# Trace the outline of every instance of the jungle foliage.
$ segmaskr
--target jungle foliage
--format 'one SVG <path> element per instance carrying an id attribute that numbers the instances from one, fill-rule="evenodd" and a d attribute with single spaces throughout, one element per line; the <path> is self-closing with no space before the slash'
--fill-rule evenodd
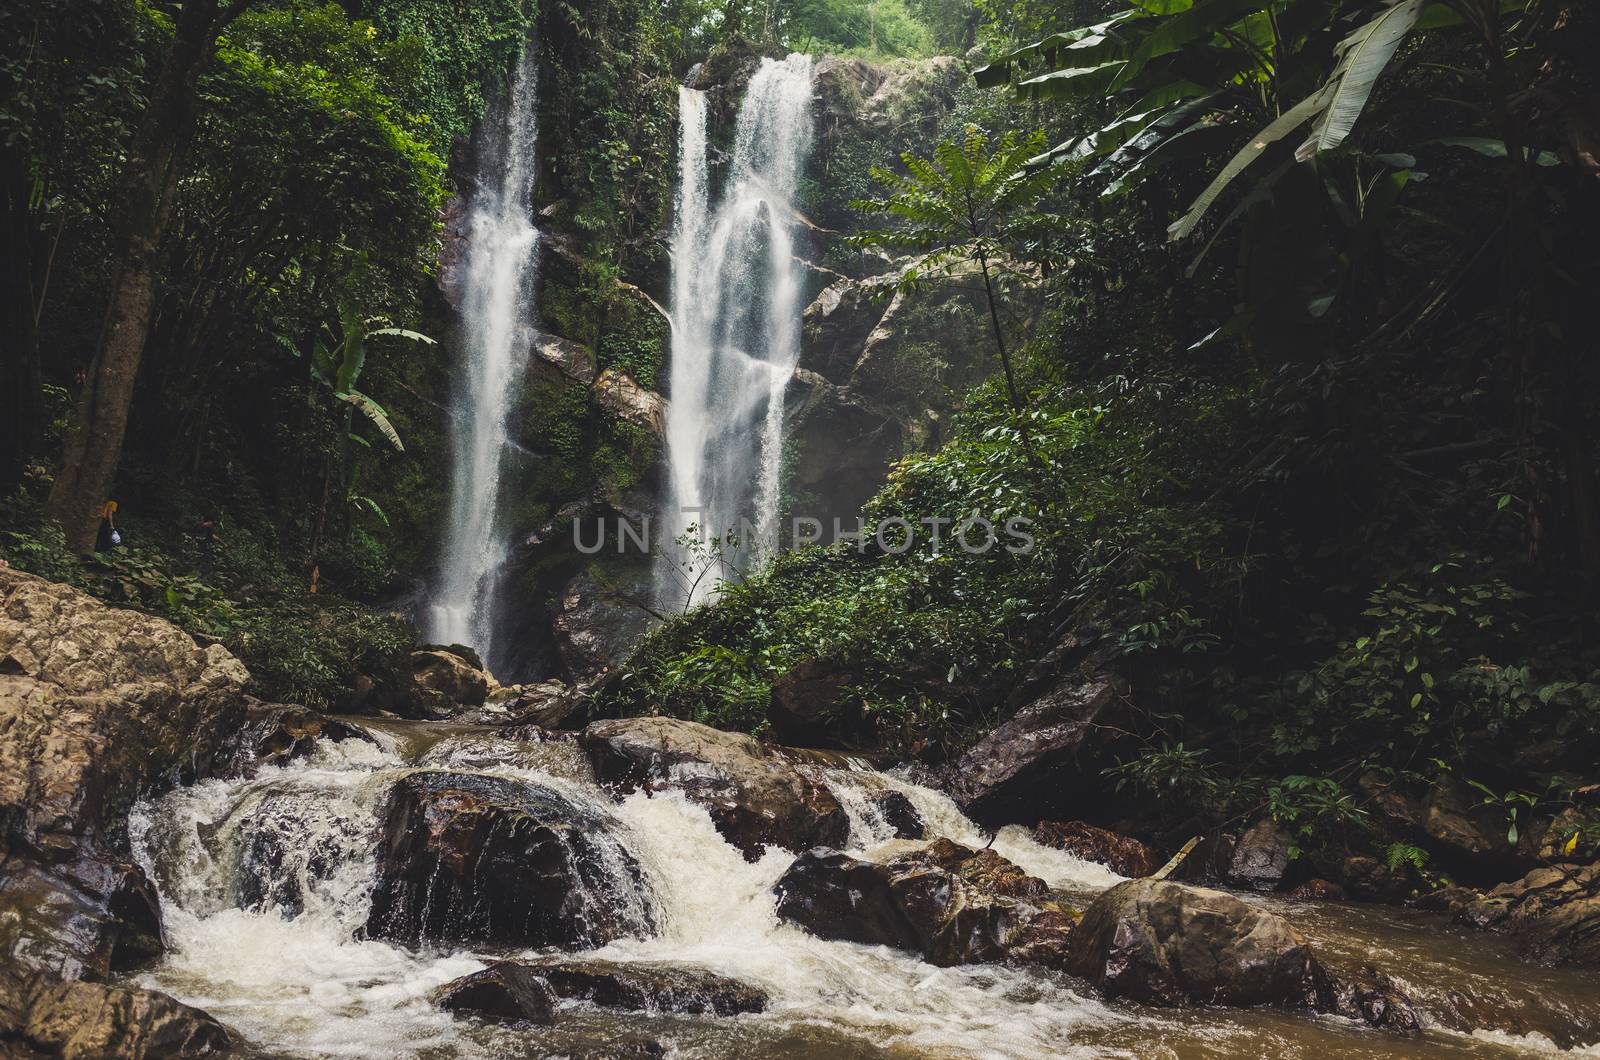
<path id="1" fill-rule="evenodd" d="M 622 704 L 761 729 L 773 682 L 804 659 L 828 658 L 853 677 L 833 711 L 840 738 L 943 759 L 987 731 L 1028 665 L 1069 634 L 1087 645 L 1079 657 L 1132 678 L 1139 749 L 1113 778 L 1127 792 L 1215 822 L 1264 811 L 1324 836 L 1364 826 L 1355 781 L 1369 772 L 1425 783 L 1447 772 L 1504 798 L 1562 800 L 1600 749 L 1600 656 L 1595 655 L 1600 536 L 1596 354 L 1586 292 L 1600 284 L 1600 89 L 1593 64 L 1600 22 L 1586 4 L 1465 0 L 1176 0 L 1067 4 L 983 2 L 989 62 L 976 76 L 1012 103 L 986 112 L 985 129 L 1004 144 L 1047 130 L 1015 184 L 1045 223 L 1004 232 L 999 254 L 1037 273 L 1044 302 L 1015 355 L 1027 409 L 1017 413 L 994 380 L 977 393 L 943 451 L 902 460 L 870 520 L 1029 516 L 1038 547 L 1023 555 L 849 544 L 792 555 L 649 639 L 615 691 Z M 888 178 L 896 223 L 875 238 L 961 258 L 969 237 L 932 233 L 961 137 Z"/>

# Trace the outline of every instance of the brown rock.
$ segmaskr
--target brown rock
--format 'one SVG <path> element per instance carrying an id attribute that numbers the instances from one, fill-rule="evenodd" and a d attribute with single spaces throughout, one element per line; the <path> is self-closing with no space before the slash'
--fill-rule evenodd
<path id="1" fill-rule="evenodd" d="M 468 709 L 484 705 L 490 686 L 489 675 L 459 648 L 429 647 L 418 648 L 411 653 L 413 701 L 423 717 L 438 718 L 452 717 Z"/>
<path id="2" fill-rule="evenodd" d="M 134 799 L 186 772 L 210 766 L 225 735 L 242 720 L 247 671 L 221 646 L 202 647 L 175 626 L 145 614 L 112 608 L 73 588 L 0 567 L 0 786 L 0 933 L 0 951 L 8 955 L 12 975 L 38 970 L 56 978 L 104 977 L 108 972 L 159 952 L 159 914 L 152 888 L 126 854 L 125 816 Z"/>
<path id="3" fill-rule="evenodd" d="M 769 999 L 764 991 L 739 981 L 690 966 L 665 962 L 622 962 L 549 958 L 525 963 L 525 968 L 547 982 L 558 998 L 590 1002 L 604 1008 L 660 1013 L 713 1014 L 725 1016 L 764 1011 Z"/>
<path id="4" fill-rule="evenodd" d="M 590 756 L 599 779 L 621 793 L 637 789 L 675 788 L 706 808 L 721 834 L 753 861 L 768 844 L 797 852 L 812 846 L 842 844 L 848 832 L 848 816 L 829 790 L 811 776 L 811 771 L 747 735 L 727 733 L 696 723 L 658 716 L 592 722 L 580 739 Z"/>
<path id="5" fill-rule="evenodd" d="M 810 746 L 837 746 L 837 736 L 844 727 L 837 715 L 841 705 L 843 690 L 857 678 L 834 659 L 814 659 L 802 662 L 773 681 L 767 715 L 774 736 L 782 742 Z"/>
<path id="6" fill-rule="evenodd" d="M 1107 725 L 1127 690 L 1119 679 L 1106 675 L 1087 681 L 1069 676 L 997 728 L 943 771 L 940 781 L 964 812 L 981 821 L 995 822 L 1055 808 L 1089 795 L 1103 796 L 1102 760 Z"/>
<path id="7" fill-rule="evenodd" d="M 547 1024 L 553 1020 L 556 996 L 548 983 L 524 964 L 512 961 L 502 961 L 436 988 L 430 995 L 430 1000 L 445 1011 L 470 1015 L 498 1022 Z"/>
<path id="8" fill-rule="evenodd" d="M 1033 839 L 1040 844 L 1062 850 L 1089 861 L 1099 863 L 1121 875 L 1134 878 L 1153 875 L 1162 865 L 1154 851 L 1138 840 L 1079 821 L 1056 822 L 1044 821 L 1034 828 Z"/>
<path id="9" fill-rule="evenodd" d="M 1344 889 L 1337 884 L 1320 878 L 1313 878 L 1300 884 L 1290 891 L 1288 897 L 1299 900 L 1320 901 L 1345 901 L 1347 897 Z"/>
<path id="10" fill-rule="evenodd" d="M 1480 896 L 1465 897 L 1457 903 L 1457 917 L 1476 926 L 1504 933 L 1514 937 L 1525 955 L 1541 963 L 1600 967 L 1600 862 L 1586 866 L 1560 865 L 1538 868 L 1518 880 L 1502 884 Z"/>
<path id="11" fill-rule="evenodd" d="M 1048 887 L 992 850 L 975 851 L 942 838 L 923 848 L 881 863 L 863 861 L 831 849 L 818 848 L 801 855 L 776 885 L 779 916 L 823 937 L 908 949 L 939 966 L 991 962 L 1061 966 L 1075 919 L 1051 899 Z"/>
<path id="12" fill-rule="evenodd" d="M 1235 885 L 1265 892 L 1280 889 L 1290 869 L 1293 838 L 1284 826 L 1265 818 L 1258 821 L 1241 836 L 1236 845 L 1229 865 L 1228 880 Z"/>
<path id="13" fill-rule="evenodd" d="M 1326 1011 L 1333 1005 L 1328 981 L 1307 940 L 1285 920 L 1222 892 L 1154 879 L 1129 880 L 1104 892 L 1089 906 L 1072 938 L 1067 970 L 1084 977 L 1109 994 L 1169 1007 L 1199 1004 L 1238 1006 L 1270 1005 Z"/>
<path id="14" fill-rule="evenodd" d="M 32 1051 L 74 1060 L 102 1060 L 106 1058 L 187 1057 L 219 1055 L 229 1050 L 232 1044 L 227 1030 L 209 1015 L 158 992 L 99 983 L 34 981 L 21 988 L 26 995 L 17 1034 Z"/>
<path id="15" fill-rule="evenodd" d="M 642 894 L 640 867 L 599 818 L 549 788 L 509 778 L 440 772 L 417 772 L 397 781 L 388 799 L 378 857 L 379 877 L 366 927 L 369 935 L 410 944 L 432 941 L 583 947 L 598 945 L 651 927 L 648 907 L 631 905 L 631 897 Z"/>

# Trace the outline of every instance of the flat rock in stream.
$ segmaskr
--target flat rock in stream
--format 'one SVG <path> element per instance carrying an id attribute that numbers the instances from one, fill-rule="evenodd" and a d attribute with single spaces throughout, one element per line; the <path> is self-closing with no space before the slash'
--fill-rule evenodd
<path id="1" fill-rule="evenodd" d="M 792 755 L 767 746 L 750 736 L 722 731 L 695 723 L 660 716 L 600 721 L 590 724 L 581 737 L 600 781 L 618 791 L 676 789 L 707 810 L 721 835 L 753 861 L 770 845 L 796 852 L 820 845 L 842 845 L 849 831 L 848 816 L 831 791 Z"/>
<path id="2" fill-rule="evenodd" d="M 614 834 L 615 823 L 548 787 L 506 777 L 422 771 L 397 780 L 387 801 L 378 854 L 378 881 L 366 927 L 368 935 L 414 945 L 427 941 L 578 947 L 597 946 L 651 927 L 639 865 Z"/>
<path id="3" fill-rule="evenodd" d="M 880 863 L 859 859 L 833 849 L 817 848 L 800 855 L 776 885 L 778 915 L 821 937 L 910 950 L 936 966 L 998 962 L 1060 966 L 1064 961 L 1075 917 L 1052 900 L 1048 886 L 991 850 L 973 850 L 940 837 L 927 846 Z"/>
<path id="4" fill-rule="evenodd" d="M 438 987 L 430 993 L 430 1001 L 445 1011 L 501 1022 L 531 1023 L 544 1024 L 552 1021 L 557 997 L 548 983 L 524 964 L 512 961 L 502 961 Z"/>
<path id="5" fill-rule="evenodd" d="M 765 992 L 754 986 L 692 966 L 667 962 L 619 962 L 596 959 L 549 958 L 522 963 L 529 971 L 545 980 L 559 998 L 586 1001 L 605 1008 L 660 1013 L 713 1014 L 725 1016 L 764 1011 L 769 1000 Z"/>
<path id="6" fill-rule="evenodd" d="M 1085 911 L 1071 942 L 1067 970 L 1083 977 L 1108 994 L 1169 1007 L 1197 1004 L 1246 1007 L 1260 1005 L 1328 1011 L 1335 1007 L 1329 980 L 1306 938 L 1283 918 L 1223 892 L 1161 880 L 1139 879 L 1118 884 L 1097 897 Z"/>

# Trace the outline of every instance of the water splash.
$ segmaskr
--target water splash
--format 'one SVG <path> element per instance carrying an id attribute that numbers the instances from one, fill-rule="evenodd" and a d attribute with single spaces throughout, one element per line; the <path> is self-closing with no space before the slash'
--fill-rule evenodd
<path id="1" fill-rule="evenodd" d="M 436 642 L 469 645 L 488 661 L 495 627 L 495 580 L 505 552 L 497 527 L 502 458 L 507 445 L 510 396 L 527 356 L 539 237 L 532 218 L 530 192 L 537 175 L 537 51 L 530 43 L 516 71 L 500 127 L 485 126 L 479 162 L 480 183 L 471 202 L 461 304 L 464 371 L 458 379 L 453 416 L 451 498 L 439 577 L 428 617 L 428 636 Z"/>
<path id="2" fill-rule="evenodd" d="M 811 146 L 812 59 L 796 53 L 783 60 L 764 59 L 751 80 L 739 112 L 731 168 L 717 209 L 711 210 L 706 97 L 695 89 L 680 89 L 679 184 L 673 250 L 673 334 L 667 428 L 668 485 L 666 534 L 661 589 L 665 599 L 697 603 L 711 596 L 719 570 L 700 577 L 708 558 L 685 554 L 671 544 L 694 528 L 702 539 L 724 537 L 730 529 L 743 534 L 726 561 L 740 567 L 764 560 L 775 543 L 780 502 L 785 392 L 799 356 L 803 278 L 795 247 L 795 201 L 800 173 Z"/>

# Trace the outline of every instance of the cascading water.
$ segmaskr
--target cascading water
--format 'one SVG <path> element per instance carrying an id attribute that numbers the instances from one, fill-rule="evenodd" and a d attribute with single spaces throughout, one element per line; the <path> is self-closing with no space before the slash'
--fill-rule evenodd
<path id="1" fill-rule="evenodd" d="M 585 755 L 571 741 L 516 739 L 482 727 L 364 719 L 373 740 L 319 741 L 306 760 L 263 769 L 251 779 L 206 781 L 136 807 L 129 825 L 134 854 L 161 891 L 170 953 L 138 981 L 210 1011 L 272 1055 L 434 1057 L 613 1055 L 643 1034 L 681 1058 L 1159 1056 L 1384 1057 L 1541 1055 L 1560 1051 L 1544 1032 L 1428 1032 L 1422 1039 L 1399 1038 L 1347 1023 L 1263 1010 L 1159 1010 L 1102 1003 L 1071 978 L 1042 969 L 994 966 L 934 967 L 895 949 L 823 940 L 778 919 L 773 887 L 794 856 L 774 847 L 752 863 L 719 835 L 706 811 L 675 791 L 636 793 L 616 804 L 594 780 Z M 362 937 L 373 901 L 382 810 L 395 783 L 421 770 L 512 780 L 557 792 L 581 813 L 589 832 L 626 851 L 641 869 L 634 894 L 603 896 L 634 908 L 632 933 L 580 956 L 622 962 L 683 962 L 744 981 L 769 993 L 767 1011 L 735 1018 L 629 1013 L 565 1004 L 552 1026 L 519 1028 L 453 1018 L 428 1000 L 429 991 L 504 954 L 436 943 L 412 949 Z M 1466 938 L 1371 907 L 1296 904 L 1290 912 L 1323 952 L 1403 972 L 1407 990 L 1428 1004 L 1496 1006 L 1570 1041 L 1600 1037 L 1600 1006 L 1585 972 L 1530 968 L 1502 955 L 1481 935 Z M 906 795 L 932 834 L 980 847 L 989 837 L 944 796 L 896 774 L 856 769 L 822 774 L 852 819 L 848 848 L 860 857 L 879 857 L 907 848 L 873 810 L 872 794 L 888 787 Z M 1119 879 L 1104 868 L 1034 843 L 1025 829 L 1011 827 L 993 836 L 993 848 L 1077 903 Z"/>
<path id="2" fill-rule="evenodd" d="M 470 205 L 466 256 L 461 280 L 462 368 L 453 402 L 451 498 L 439 576 L 427 622 L 428 636 L 436 642 L 467 644 L 488 660 L 494 630 L 495 582 L 504 551 L 497 527 L 502 458 L 508 442 L 507 423 L 511 390 L 526 360 L 539 238 L 531 213 L 530 189 L 537 174 L 537 50 L 529 44 L 514 76 L 500 127 L 485 126 L 479 161 L 480 180 Z"/>
<path id="3" fill-rule="evenodd" d="M 728 561 L 740 564 L 762 561 L 776 542 L 783 445 L 784 394 L 799 355 L 802 274 L 795 247 L 795 193 L 811 141 L 812 60 L 797 53 L 781 61 L 764 59 L 750 82 L 738 115 L 734 151 L 718 208 L 711 210 L 706 97 L 695 89 L 680 89 L 679 188 L 673 250 L 673 328 L 667 432 L 668 488 L 662 593 L 669 600 L 703 601 L 713 590 L 717 571 L 701 577 L 709 557 L 686 555 L 673 544 L 694 527 L 702 540 L 724 539 L 731 529 L 743 535 Z"/>

